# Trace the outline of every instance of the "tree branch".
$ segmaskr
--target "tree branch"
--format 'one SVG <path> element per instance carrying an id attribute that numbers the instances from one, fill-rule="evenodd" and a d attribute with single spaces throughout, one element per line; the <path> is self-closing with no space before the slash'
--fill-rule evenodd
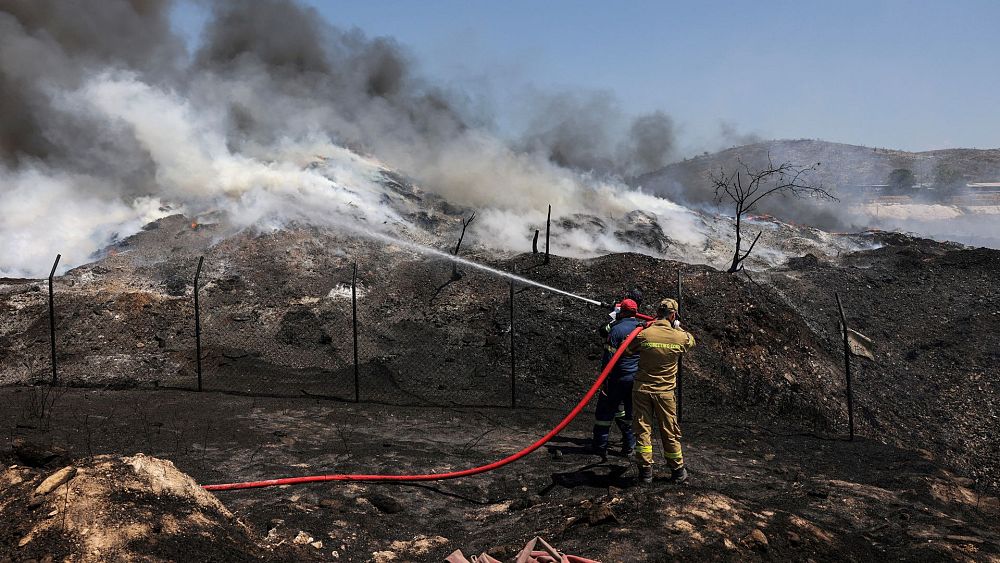
<path id="1" fill-rule="evenodd" d="M 789 194 L 798 198 L 817 197 L 836 201 L 837 199 L 821 186 L 813 186 L 804 181 L 804 175 L 817 169 L 819 163 L 810 166 L 800 167 L 787 162 L 775 165 L 769 152 L 766 166 L 756 170 L 739 156 L 734 172 L 727 174 L 724 167 L 720 167 L 718 175 L 710 173 L 710 179 L 713 185 L 716 203 L 721 203 L 725 196 L 735 204 L 735 218 L 736 240 L 730 272 L 735 272 L 739 270 L 743 261 L 751 254 L 763 231 L 758 232 L 748 249 L 743 253 L 741 249 L 742 233 L 742 217 L 751 212 L 761 200 L 774 194 Z"/>

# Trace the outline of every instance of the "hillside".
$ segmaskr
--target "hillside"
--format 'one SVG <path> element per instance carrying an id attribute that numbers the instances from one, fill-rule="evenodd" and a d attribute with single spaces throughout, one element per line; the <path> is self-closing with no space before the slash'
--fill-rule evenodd
<path id="1" fill-rule="evenodd" d="M 804 177 L 806 182 L 826 188 L 837 200 L 806 199 L 776 196 L 762 200 L 752 213 L 772 215 L 786 221 L 840 232 L 874 229 L 907 232 L 941 241 L 952 241 L 974 246 L 1000 247 L 1000 195 L 991 189 L 964 189 L 964 183 L 1000 181 L 1000 150 L 952 149 L 915 153 L 810 140 L 779 140 L 746 145 L 677 162 L 658 171 L 632 180 L 632 184 L 646 191 L 712 213 L 732 214 L 730 202 L 716 203 L 711 178 L 722 170 L 733 173 L 741 161 L 756 170 L 766 164 L 769 154 L 774 164 L 789 162 L 799 166 L 819 165 Z M 902 168 L 912 171 L 919 189 L 894 193 L 873 185 L 885 184 L 891 171 Z M 940 178 L 951 178 L 943 185 Z"/>
<path id="2" fill-rule="evenodd" d="M 801 165 L 822 163 L 812 178 L 842 195 L 849 196 L 856 191 L 856 186 L 871 184 L 884 184 L 892 169 L 903 168 L 913 171 L 918 183 L 932 183 L 939 168 L 953 170 L 966 182 L 1000 182 L 1000 149 L 950 149 L 920 152 L 912 152 L 852 145 L 816 140 L 803 139 L 766 141 L 732 148 L 711 154 L 705 154 L 671 164 L 660 170 L 635 178 L 632 183 L 658 194 L 673 196 L 683 194 L 697 202 L 697 194 L 711 193 L 708 176 L 724 167 L 731 170 L 739 159 L 753 166 L 760 166 L 769 156 L 776 162 L 790 162 Z M 683 192 L 676 184 L 686 186 Z"/>

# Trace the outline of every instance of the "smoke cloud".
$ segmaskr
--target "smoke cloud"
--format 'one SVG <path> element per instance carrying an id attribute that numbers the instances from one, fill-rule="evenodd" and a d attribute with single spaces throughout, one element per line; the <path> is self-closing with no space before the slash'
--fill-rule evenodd
<path id="1" fill-rule="evenodd" d="M 605 91 L 588 94 L 568 93 L 547 96 L 539 95 L 529 125 L 520 144 L 527 151 L 536 153 L 560 166 L 606 176 L 627 177 L 636 176 L 657 170 L 666 165 L 674 154 L 676 143 L 674 122 L 663 111 L 633 117 L 630 123 L 613 95 Z"/>
<path id="2" fill-rule="evenodd" d="M 207 1 L 210 18 L 194 53 L 171 31 L 168 0 L 0 0 L 0 239 L 0 272 L 9 275 L 44 275 L 54 253 L 63 253 L 65 267 L 86 262 L 107 244 L 137 231 L 144 223 L 170 213 L 199 214 L 222 210 L 234 229 L 277 229 L 296 223 L 403 231 L 412 226 L 386 203 L 381 174 L 385 168 L 398 170 L 450 201 L 479 210 L 474 238 L 495 248 L 523 250 L 551 203 L 559 216 L 581 215 L 609 220 L 640 209 L 656 215 L 666 238 L 694 247 L 704 244 L 706 232 L 696 214 L 663 198 L 625 187 L 623 180 L 660 169 L 676 156 L 676 125 L 665 112 L 628 116 L 610 93 L 538 94 L 521 135 L 510 141 L 493 130 L 490 119 L 469 95 L 427 83 L 410 55 L 391 38 L 369 38 L 358 30 L 337 28 L 324 21 L 315 10 L 293 0 Z M 633 249 L 608 229 L 596 233 L 571 232 L 563 238 L 568 255 Z"/>
<path id="3" fill-rule="evenodd" d="M 411 57 L 395 41 L 329 26 L 314 10 L 291 0 L 217 1 L 207 3 L 212 15 L 193 54 L 171 30 L 167 0 L 89 0 L 71 5 L 57 0 L 5 0 L 0 7 L 0 225 L 5 244 L 0 253 L 0 272 L 40 276 L 54 253 L 64 253 L 66 267 L 86 261 L 107 244 L 135 232 L 146 222 L 169 213 L 225 211 L 234 228 L 276 229 L 298 222 L 328 226 L 367 223 L 389 230 L 406 222 L 381 201 L 385 192 L 378 182 L 383 165 L 400 170 L 454 202 L 481 209 L 480 239 L 519 249 L 549 202 L 561 213 L 622 214 L 643 205 L 677 217 L 689 215 L 682 207 L 628 190 L 612 178 L 662 166 L 673 148 L 673 124 L 664 113 L 638 117 L 630 124 L 609 95 L 578 99 L 573 110 L 535 122 L 522 143 L 503 142 L 463 94 L 438 88 L 421 80 Z M 610 235 L 575 241 L 577 252 L 626 246 Z M 676 220 L 677 238 L 695 239 L 681 231 L 685 222 Z M 552 97 L 548 109 L 565 100 Z M 596 142 L 577 143 L 596 134 Z"/>

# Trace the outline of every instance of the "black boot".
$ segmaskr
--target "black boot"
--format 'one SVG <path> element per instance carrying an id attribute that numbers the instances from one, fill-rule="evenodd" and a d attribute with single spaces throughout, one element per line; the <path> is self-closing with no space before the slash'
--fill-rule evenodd
<path id="1" fill-rule="evenodd" d="M 632 458 L 635 453 L 635 443 L 626 439 L 623 441 L 621 453 L 623 457 L 628 458 Z"/>
<path id="2" fill-rule="evenodd" d="M 586 449 L 587 453 L 593 455 L 600 456 L 602 462 L 606 462 L 608 458 L 607 448 L 601 448 L 594 444 L 590 444 Z"/>
<path id="3" fill-rule="evenodd" d="M 688 473 L 685 467 L 682 466 L 678 468 L 673 470 L 669 481 L 669 482 L 677 484 L 685 483 L 688 479 Z"/>
<path id="4" fill-rule="evenodd" d="M 652 464 L 648 466 L 639 466 L 638 475 L 638 480 L 639 484 L 648 484 L 652 483 L 653 479 L 653 469 Z"/>

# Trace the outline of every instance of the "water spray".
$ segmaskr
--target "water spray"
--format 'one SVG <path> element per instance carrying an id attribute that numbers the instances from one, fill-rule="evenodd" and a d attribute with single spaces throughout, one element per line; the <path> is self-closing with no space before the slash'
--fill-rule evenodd
<path id="1" fill-rule="evenodd" d="M 420 253 L 449 260 L 453 262 L 527 285 L 533 286 L 605 308 L 611 308 L 611 306 L 603 302 L 585 297 L 540 283 L 527 278 L 484 265 L 473 261 L 450 254 L 444 251 L 382 233 L 351 229 L 363 236 L 402 246 Z"/>

